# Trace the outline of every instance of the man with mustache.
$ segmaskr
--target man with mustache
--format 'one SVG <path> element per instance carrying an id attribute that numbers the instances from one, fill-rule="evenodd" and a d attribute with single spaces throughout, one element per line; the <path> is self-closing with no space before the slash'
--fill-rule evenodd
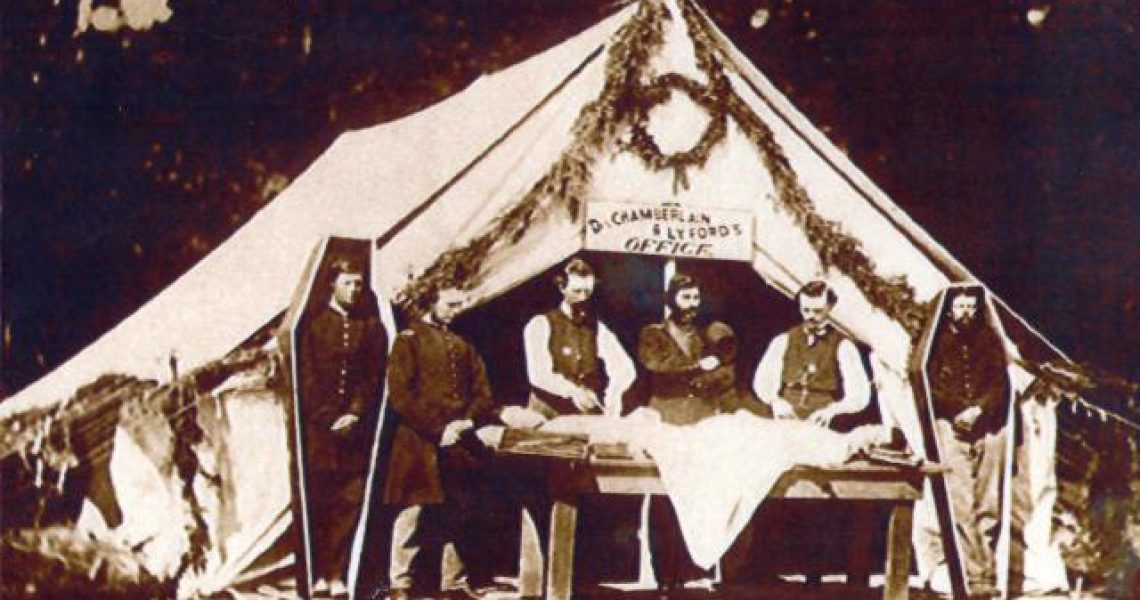
<path id="1" fill-rule="evenodd" d="M 753 388 L 758 398 L 769 405 L 775 418 L 807 420 L 822 426 L 835 428 L 833 421 L 839 415 L 859 413 L 869 405 L 870 385 L 857 346 L 828 322 L 830 314 L 838 299 L 836 294 L 825 282 L 816 280 L 805 284 L 795 296 L 804 322 L 773 338 L 760 362 L 753 381 Z"/>
<path id="2" fill-rule="evenodd" d="M 636 377 L 635 365 L 616 336 L 596 315 L 592 302 L 597 279 L 592 267 L 582 258 L 574 258 L 565 264 L 553 278 L 562 300 L 556 308 L 531 317 L 523 332 L 527 371 L 531 392 L 525 412 L 504 410 L 503 419 L 511 426 L 532 427 L 558 415 L 601 414 L 618 418 L 622 413 L 622 396 Z M 579 573 L 579 577 L 590 578 L 605 569 L 595 561 L 613 561 L 612 532 L 620 528 L 629 528 L 633 509 L 626 510 L 621 499 L 596 497 L 584 500 L 579 531 L 585 552 Z M 545 547 L 549 525 L 548 519 L 550 499 L 540 491 L 544 486 L 545 472 L 520 473 L 523 469 L 515 468 L 515 477 L 529 477 L 528 492 L 517 499 L 530 514 L 541 547 Z M 520 582 L 520 592 L 523 597 L 539 596 L 542 582 L 525 576 Z M 537 557 L 526 557 L 525 561 L 538 562 Z"/>
<path id="3" fill-rule="evenodd" d="M 839 298 L 825 281 L 815 280 L 807 283 L 798 290 L 795 298 L 803 321 L 773 338 L 761 359 L 753 380 L 753 389 L 757 397 L 771 407 L 773 418 L 803 420 L 836 430 L 849 430 L 870 402 L 870 384 L 857 346 L 830 323 L 829 318 Z M 777 535 L 809 529 L 828 531 L 829 535 L 807 540 L 793 540 L 804 557 L 830 557 L 838 555 L 855 517 L 846 508 L 810 513 L 796 506 L 772 506 L 762 524 L 742 534 L 742 556 L 751 557 L 764 528 L 774 524 Z M 809 585 L 820 584 L 823 567 L 810 560 L 804 566 Z"/>
<path id="4" fill-rule="evenodd" d="M 699 318 L 702 301 L 700 286 L 693 277 L 678 273 L 669 282 L 665 296 L 667 315 L 663 321 L 646 326 L 640 334 L 638 356 L 649 377 L 649 407 L 659 413 L 663 422 L 676 425 L 688 425 L 736 407 L 735 374 L 736 337 L 731 327 L 721 322 L 702 323 Z M 676 516 L 666 497 L 653 497 L 650 507 L 651 539 L 654 573 L 660 589 L 667 593 L 683 587 L 685 581 L 702 575 L 687 553 Z"/>
<path id="5" fill-rule="evenodd" d="M 1001 339 L 982 317 L 982 290 L 977 287 L 955 287 L 946 293 L 947 318 L 936 335 L 927 367 L 941 461 L 949 470 L 946 476 L 954 512 L 967 580 L 972 594 L 994 590 L 995 578 L 994 556 L 1000 519 L 1000 492 L 1006 422 L 1010 399 L 1010 384 L 1007 371 L 1007 362 Z M 931 541 L 925 548 L 939 565 L 931 575 L 930 586 L 939 592 L 949 591 L 948 575 L 941 544 L 936 534 L 923 537 Z"/>
<path id="6" fill-rule="evenodd" d="M 528 377 L 532 391 L 527 407 L 547 418 L 565 414 L 602 413 L 619 417 L 622 412 L 622 395 L 633 381 L 635 372 L 633 362 L 610 329 L 596 317 L 591 300 L 597 279 L 591 266 L 581 258 L 574 258 L 565 265 L 554 278 L 562 299 L 558 307 L 530 319 L 523 331 Z"/>

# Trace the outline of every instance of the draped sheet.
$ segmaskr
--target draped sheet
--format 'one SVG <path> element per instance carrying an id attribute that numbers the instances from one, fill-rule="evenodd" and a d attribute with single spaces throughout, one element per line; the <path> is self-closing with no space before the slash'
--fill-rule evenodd
<path id="1" fill-rule="evenodd" d="M 656 462 L 665 488 L 678 516 L 684 539 L 694 562 L 703 568 L 709 568 L 720 559 L 747 524 L 756 509 L 785 471 L 797 465 L 822 466 L 843 463 L 864 445 L 881 437 L 882 427 L 872 426 L 858 429 L 848 434 L 842 434 L 805 422 L 764 419 L 743 410 L 730 415 L 719 415 L 689 426 L 660 425 L 646 441 L 646 449 Z"/>
<path id="2" fill-rule="evenodd" d="M 879 425 L 864 426 L 844 435 L 803 421 L 774 420 L 758 417 L 744 410 L 712 417 L 693 425 L 679 426 L 664 424 L 646 408 L 624 419 L 589 417 L 559 418 L 542 429 L 589 434 L 592 441 L 625 441 L 635 453 L 642 449 L 656 462 L 663 484 L 676 511 L 686 545 L 695 564 L 708 569 L 721 558 L 747 524 L 755 511 L 785 471 L 798 465 L 819 466 L 842 464 L 859 450 L 873 443 L 886 441 L 886 429 Z"/>

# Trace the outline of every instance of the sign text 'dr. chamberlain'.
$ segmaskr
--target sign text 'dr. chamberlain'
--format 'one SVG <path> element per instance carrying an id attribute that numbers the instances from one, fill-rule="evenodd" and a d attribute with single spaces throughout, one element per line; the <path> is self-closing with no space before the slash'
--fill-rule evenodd
<path id="1" fill-rule="evenodd" d="M 592 200 L 587 204 L 585 226 L 585 245 L 587 249 L 692 258 L 750 261 L 752 246 L 752 214 L 746 211 L 717 208 L 684 206 L 673 203 L 654 204 Z"/>

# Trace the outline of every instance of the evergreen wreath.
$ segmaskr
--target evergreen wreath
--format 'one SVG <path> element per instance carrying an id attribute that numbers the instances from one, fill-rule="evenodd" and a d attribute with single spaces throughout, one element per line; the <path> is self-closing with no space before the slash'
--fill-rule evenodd
<path id="1" fill-rule="evenodd" d="M 717 81 L 707 87 L 688 77 L 675 73 L 669 73 L 655 78 L 648 84 L 635 91 L 638 99 L 631 111 L 630 136 L 628 141 L 621 144 L 622 148 L 637 155 L 645 165 L 656 171 L 673 168 L 675 175 L 674 192 L 680 187 L 688 189 L 687 169 L 694 166 L 700 168 L 706 164 L 713 148 L 725 138 L 727 130 L 727 114 L 717 89 Z M 653 108 L 667 101 L 674 91 L 682 92 L 710 116 L 709 122 L 696 144 L 688 150 L 665 155 L 648 130 L 649 115 Z"/>
<path id="2" fill-rule="evenodd" d="M 574 139 L 561 156 L 520 201 L 467 244 L 447 250 L 418 277 L 412 279 L 397 296 L 397 302 L 415 315 L 425 309 L 420 302 L 428 290 L 444 283 L 469 286 L 479 283 L 487 257 L 499 246 L 521 241 L 543 203 L 561 203 L 573 216 L 585 200 L 595 161 L 609 141 L 636 155 L 652 171 L 674 170 L 676 188 L 688 186 L 687 170 L 692 167 L 704 168 L 713 148 L 726 138 L 728 116 L 732 117 L 757 150 L 776 187 L 777 206 L 788 213 L 804 233 L 825 268 L 834 268 L 851 279 L 869 302 L 901 325 L 913 339 L 921 333 L 928 307 L 917 301 L 915 291 L 904 276 L 883 277 L 859 240 L 844 231 L 841 224 L 820 216 L 771 130 L 734 91 L 714 50 L 718 47 L 695 8 L 683 0 L 678 2 L 692 41 L 698 70 L 708 78 L 707 86 L 676 73 L 653 76 L 650 62 L 663 46 L 665 23 L 672 18 L 662 0 L 643 0 L 632 18 L 619 29 L 608 49 L 605 84 L 598 98 L 584 107 L 573 127 Z M 683 152 L 664 154 L 647 129 L 650 109 L 666 101 L 675 90 L 685 94 L 712 116 L 697 145 Z M 619 132 L 628 127 L 629 141 L 620 141 Z"/>

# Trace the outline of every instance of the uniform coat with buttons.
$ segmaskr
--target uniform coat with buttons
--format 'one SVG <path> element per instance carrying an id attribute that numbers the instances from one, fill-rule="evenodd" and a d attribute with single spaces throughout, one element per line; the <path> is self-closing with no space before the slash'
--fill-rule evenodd
<path id="1" fill-rule="evenodd" d="M 384 489 L 384 502 L 396 506 L 439 504 L 449 500 L 440 462 L 445 458 L 440 443 L 443 431 L 451 421 L 470 419 L 479 427 L 490 422 L 494 415 L 490 387 L 482 358 L 471 344 L 446 328 L 418 320 L 398 335 L 388 360 L 389 405 L 398 418 Z"/>
<path id="2" fill-rule="evenodd" d="M 737 404 L 735 388 L 735 370 L 736 340 L 732 328 L 721 322 L 685 327 L 667 319 L 663 322 L 646 326 L 639 336 L 638 357 L 649 378 L 649 407 L 657 411 L 663 422 L 675 425 L 689 425 L 719 413 L 733 410 Z M 650 544 L 654 574 L 659 584 L 667 588 L 688 580 L 704 576 L 688 555 L 674 510 L 665 498 L 653 497 L 649 508 Z M 711 370 L 704 370 L 698 363 L 707 356 L 717 356 L 720 365 Z"/>
<path id="3" fill-rule="evenodd" d="M 731 410 L 736 406 L 735 373 L 734 363 L 736 351 L 735 334 L 727 324 L 715 322 L 686 329 L 666 319 L 663 323 L 651 324 L 642 330 L 639 340 L 638 354 L 640 362 L 649 374 L 650 384 L 649 406 L 659 412 L 665 422 L 678 425 L 690 424 L 723 411 Z M 706 371 L 698 363 L 707 356 L 716 356 L 721 364 L 714 369 Z"/>
<path id="4" fill-rule="evenodd" d="M 309 320 L 300 341 L 301 402 L 306 472 L 307 508 L 311 524 L 311 567 L 316 577 L 330 580 L 343 578 L 347 565 L 349 539 L 359 516 L 381 397 L 387 337 L 376 316 L 360 310 L 347 311 L 338 305 L 331 303 Z M 347 413 L 359 418 L 353 426 L 336 431 L 330 430 L 335 422 Z"/>
<path id="5" fill-rule="evenodd" d="M 311 319 L 302 337 L 300 365 L 307 465 L 312 470 L 320 471 L 363 472 L 368 459 L 375 418 L 380 404 L 382 378 L 385 368 L 386 335 L 377 317 L 349 313 L 331 304 Z M 361 420 L 347 432 L 331 432 L 332 425 L 344 414 L 353 414 Z"/>
<path id="6" fill-rule="evenodd" d="M 1000 338 L 985 322 L 977 322 L 971 327 L 960 329 L 951 323 L 938 332 L 927 368 L 930 378 L 933 406 L 936 418 L 951 421 L 962 411 L 976 405 L 982 412 L 974 428 L 965 436 L 974 440 L 988 433 L 998 432 L 1005 424 L 1009 403 L 1009 382 L 1006 370 L 1006 359 Z"/>
<path id="7" fill-rule="evenodd" d="M 1001 519 L 1002 477 L 1008 433 L 1005 429 L 1010 401 L 1010 384 L 1007 371 L 1007 360 L 1001 338 L 985 321 L 979 320 L 964 328 L 949 322 L 937 332 L 927 366 L 940 460 L 947 471 L 945 475 L 965 574 L 971 588 L 982 589 L 996 585 L 997 563 L 995 558 Z M 945 562 L 942 545 L 937 533 L 925 531 L 918 549 L 934 564 Z M 972 406 L 982 410 L 971 428 L 955 423 L 955 417 Z"/>

